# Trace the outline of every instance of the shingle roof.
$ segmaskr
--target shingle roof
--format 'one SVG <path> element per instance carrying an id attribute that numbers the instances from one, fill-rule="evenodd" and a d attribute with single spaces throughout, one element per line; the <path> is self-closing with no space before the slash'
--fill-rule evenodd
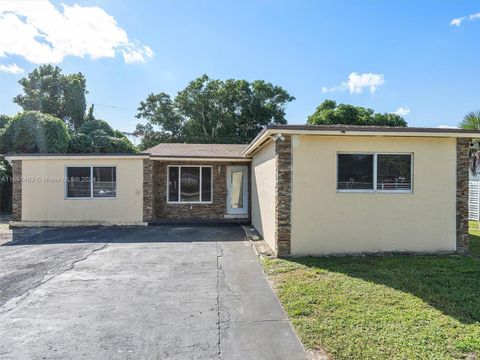
<path id="1" fill-rule="evenodd" d="M 214 158 L 244 158 L 243 153 L 249 145 L 247 144 L 196 144 L 174 143 L 161 143 L 143 152 L 150 153 L 151 156 L 164 157 L 181 157 Z"/>

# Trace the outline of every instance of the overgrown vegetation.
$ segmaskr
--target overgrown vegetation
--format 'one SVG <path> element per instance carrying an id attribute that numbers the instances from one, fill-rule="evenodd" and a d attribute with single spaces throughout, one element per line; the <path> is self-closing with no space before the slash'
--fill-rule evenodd
<path id="1" fill-rule="evenodd" d="M 335 125 L 339 124 L 344 125 L 375 126 L 388 126 L 403 127 L 407 126 L 406 121 L 399 115 L 391 113 L 376 113 L 373 109 L 347 104 L 338 104 L 332 100 L 326 100 L 320 104 L 312 115 L 308 117 L 307 124 L 314 125 Z"/>
<path id="2" fill-rule="evenodd" d="M 14 116 L 0 115 L 0 154 L 23 153 L 64 153 L 68 152 L 85 153 L 131 153 L 137 151 L 135 146 L 120 132 L 112 129 L 106 121 L 95 119 L 93 103 L 86 114 L 86 78 L 80 73 L 65 75 L 60 68 L 49 65 L 41 65 L 19 81 L 23 91 L 12 100 L 22 107 L 23 111 Z M 0 157 L 0 212 L 7 212 L 11 211 L 12 194 L 11 169 L 8 163 Z"/>
<path id="3" fill-rule="evenodd" d="M 23 93 L 18 95 L 12 100 L 22 107 L 24 111 L 12 117 L 0 115 L 0 152 L 4 154 L 13 153 L 54 153 L 75 152 L 126 153 L 135 152 L 136 148 L 121 132 L 113 130 L 106 121 L 95 119 L 93 104 L 86 114 L 86 80 L 81 73 L 65 75 L 60 68 L 49 65 L 41 65 L 19 81 Z"/>
<path id="4" fill-rule="evenodd" d="M 69 133 L 66 124 L 61 120 L 50 115 L 41 113 L 37 111 L 28 111 L 17 114 L 6 125 L 3 132 L 0 144 L 0 151 L 3 153 L 63 153 L 67 151 L 69 140 Z"/>
<path id="5" fill-rule="evenodd" d="M 131 143 L 121 132 L 113 130 L 107 122 L 100 120 L 91 120 L 86 122 L 80 127 L 76 133 L 72 135 L 69 145 L 69 152 L 86 153 L 92 152 L 107 153 L 131 153 L 136 151 L 135 147 Z"/>

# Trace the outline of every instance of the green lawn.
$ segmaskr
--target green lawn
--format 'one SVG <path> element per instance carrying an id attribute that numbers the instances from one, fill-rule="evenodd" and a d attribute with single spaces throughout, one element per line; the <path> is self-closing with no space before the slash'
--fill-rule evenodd
<path id="1" fill-rule="evenodd" d="M 274 285 L 282 303 L 305 346 L 309 349 L 323 348 L 336 359 L 461 359 L 474 354 L 480 355 L 480 259 L 461 256 L 395 256 L 346 257 L 281 259 L 269 259 L 264 261 L 265 271 Z M 478 251 L 480 247 L 480 230 L 472 235 L 472 250 Z"/>

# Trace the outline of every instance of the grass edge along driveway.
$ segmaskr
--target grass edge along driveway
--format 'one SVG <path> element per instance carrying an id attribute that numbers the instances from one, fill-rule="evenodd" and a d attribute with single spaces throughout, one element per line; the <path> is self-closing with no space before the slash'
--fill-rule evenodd
<path id="1" fill-rule="evenodd" d="M 305 347 L 310 350 L 323 349 L 335 359 L 459 359 L 480 357 L 480 258 L 460 256 L 419 256 L 396 255 L 392 256 L 340 257 L 280 259 L 264 259 L 264 268 Z M 472 235 L 473 249 L 480 247 L 480 230 L 477 235 Z"/>

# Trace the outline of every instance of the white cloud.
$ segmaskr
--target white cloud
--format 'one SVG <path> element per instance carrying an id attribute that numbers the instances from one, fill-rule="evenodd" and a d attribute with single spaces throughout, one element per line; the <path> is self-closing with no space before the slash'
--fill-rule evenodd
<path id="1" fill-rule="evenodd" d="M 403 117 L 404 116 L 408 115 L 410 113 L 410 109 L 409 108 L 405 106 L 402 106 L 398 108 L 394 113 L 395 114 Z"/>
<path id="2" fill-rule="evenodd" d="M 67 56 L 85 57 L 89 56 L 93 59 L 108 57 L 115 57 L 117 53 L 121 53 L 126 63 L 141 62 L 153 56 L 153 51 L 147 46 L 131 41 L 125 30 L 119 27 L 115 19 L 100 7 L 85 7 L 75 4 L 71 6 L 62 4 L 61 9 L 57 9 L 53 4 L 46 0 L 40 1 L 0 1 L 0 34 L 8 34 L 8 36 L 0 36 L 0 58 L 9 55 L 18 55 L 33 63 L 59 63 Z"/>
<path id="3" fill-rule="evenodd" d="M 451 129 L 455 129 L 459 127 L 448 125 L 441 124 L 443 125 L 438 125 L 437 128 Z"/>
<path id="4" fill-rule="evenodd" d="M 321 90 L 323 93 L 348 90 L 351 94 L 361 94 L 365 89 L 369 89 L 370 93 L 374 94 L 378 87 L 385 84 L 384 75 L 380 74 L 371 73 L 357 74 L 356 72 L 352 72 L 349 76 L 347 81 L 342 82 L 340 85 L 330 88 L 326 87 L 322 87 Z"/>
<path id="5" fill-rule="evenodd" d="M 450 23 L 451 26 L 460 26 L 463 21 L 466 20 L 472 20 L 479 19 L 480 17 L 480 12 L 479 12 L 477 13 L 476 13 L 461 17 L 452 19 Z"/>
<path id="6" fill-rule="evenodd" d="M 24 69 L 19 67 L 17 64 L 13 63 L 14 64 L 3 65 L 5 64 L 0 64 L 0 72 L 3 72 L 11 74 L 20 74 L 25 72 L 25 70 Z"/>

